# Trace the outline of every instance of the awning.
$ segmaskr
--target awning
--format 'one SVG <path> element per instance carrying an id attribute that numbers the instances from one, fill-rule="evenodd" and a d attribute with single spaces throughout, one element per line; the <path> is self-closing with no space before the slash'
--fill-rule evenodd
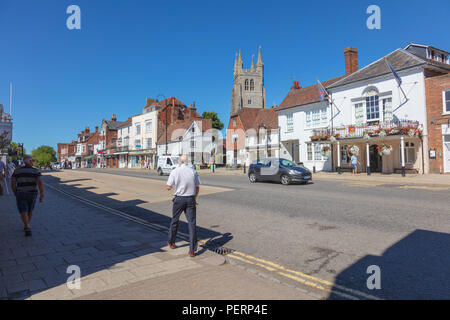
<path id="1" fill-rule="evenodd" d="M 87 160 L 97 157 L 97 155 L 89 155 L 91 156 L 87 156 L 83 158 L 83 160 Z"/>
<path id="2" fill-rule="evenodd" d="M 129 155 L 151 155 L 156 154 L 156 150 L 144 150 L 142 151 L 131 151 L 130 150 Z"/>

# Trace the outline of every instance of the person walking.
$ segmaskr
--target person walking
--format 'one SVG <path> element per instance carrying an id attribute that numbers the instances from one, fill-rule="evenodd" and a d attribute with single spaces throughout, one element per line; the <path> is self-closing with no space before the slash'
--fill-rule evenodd
<path id="1" fill-rule="evenodd" d="M 37 190 L 39 187 L 40 201 L 42 203 L 44 199 L 44 187 L 41 178 L 41 174 L 39 170 L 33 167 L 34 161 L 31 156 L 26 156 L 24 159 L 24 166 L 16 169 L 12 175 L 11 186 L 13 192 L 16 197 L 16 203 L 24 225 L 25 236 L 31 236 L 32 234 L 30 224 L 37 196 Z"/>
<path id="2" fill-rule="evenodd" d="M 196 200 L 199 193 L 201 183 L 199 178 L 197 172 L 188 166 L 189 161 L 187 155 L 181 155 L 178 160 L 179 166 L 173 170 L 172 170 L 168 179 L 166 189 L 170 191 L 174 188 L 174 195 L 172 212 L 173 216 L 171 222 L 169 232 L 169 238 L 168 243 L 170 248 L 175 249 L 176 245 L 175 244 L 179 221 L 181 214 L 184 210 L 187 219 L 189 230 L 189 241 L 190 243 L 189 256 L 194 258 L 197 247 L 196 216 Z"/>
<path id="3" fill-rule="evenodd" d="M 356 153 L 353 153 L 352 158 L 351 156 L 352 169 L 352 173 L 353 175 L 357 175 L 358 167 L 359 164 L 360 166 L 360 163 L 357 158 Z"/>
<path id="4" fill-rule="evenodd" d="M 7 168 L 4 162 L 0 159 L 0 196 L 2 196 L 4 192 L 3 187 L 4 181 L 6 181 L 7 173 Z"/>

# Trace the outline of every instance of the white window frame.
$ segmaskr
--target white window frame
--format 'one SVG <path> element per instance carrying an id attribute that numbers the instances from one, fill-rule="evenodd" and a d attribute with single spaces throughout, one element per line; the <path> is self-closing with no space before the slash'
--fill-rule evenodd
<path id="1" fill-rule="evenodd" d="M 442 91 L 444 92 L 442 93 L 443 97 L 443 114 L 446 115 L 450 114 L 450 99 L 448 100 L 446 100 L 446 93 L 448 92 L 450 96 L 450 88 Z M 447 110 L 447 101 L 449 104 L 449 110 Z"/>
<path id="2" fill-rule="evenodd" d="M 383 122 L 386 121 L 386 109 L 387 101 L 390 100 L 391 114 L 392 121 L 393 119 L 393 110 L 392 97 L 390 96 L 386 97 L 383 97 L 381 100 L 382 107 L 380 108 L 383 110 L 380 110 L 380 122 L 383 121 Z"/>
<path id="3" fill-rule="evenodd" d="M 146 138 L 146 149 L 151 149 L 152 147 L 152 138 Z"/>
<path id="4" fill-rule="evenodd" d="M 366 121 L 367 122 L 380 122 L 382 121 L 381 116 L 382 113 L 380 109 L 380 98 L 378 94 L 374 94 L 376 95 L 371 95 L 366 97 L 365 103 Z M 372 98 L 374 99 L 374 106 L 373 106 L 375 109 L 375 101 L 378 101 L 378 106 L 377 104 L 378 110 L 378 118 L 373 118 L 369 119 L 369 113 L 372 114 L 372 111 L 368 112 L 368 100 L 369 98 L 369 103 Z M 373 111 L 373 113 L 376 113 L 376 111 Z"/>
<path id="5" fill-rule="evenodd" d="M 320 109 L 321 111 L 321 126 L 327 126 L 328 124 L 328 117 L 327 108 L 325 107 Z"/>
<path id="6" fill-rule="evenodd" d="M 310 128 L 312 125 L 312 118 L 311 111 L 306 111 L 305 114 L 305 127 Z"/>
<path id="7" fill-rule="evenodd" d="M 287 132 L 293 132 L 294 130 L 294 126 L 293 113 L 288 113 L 290 114 L 286 114 L 286 126 Z"/>
<path id="8" fill-rule="evenodd" d="M 152 120 L 146 120 L 145 123 L 145 127 L 146 133 L 151 133 L 152 131 Z"/>
<path id="9" fill-rule="evenodd" d="M 141 125 L 140 123 L 136 123 L 135 126 L 135 133 L 136 135 L 140 135 L 141 133 Z M 138 129 L 139 127 L 139 131 Z"/>
<path id="10" fill-rule="evenodd" d="M 415 150 L 415 144 L 416 143 L 407 141 L 406 143 L 405 141 L 405 164 L 408 165 L 414 165 L 417 159 L 417 156 Z M 408 150 L 409 150 L 411 149 L 413 150 L 414 158 L 412 162 L 410 158 L 409 159 L 409 154 Z M 401 149 L 400 147 L 399 157 L 400 163 L 401 161 Z M 413 146 L 410 145 L 413 144 Z"/>

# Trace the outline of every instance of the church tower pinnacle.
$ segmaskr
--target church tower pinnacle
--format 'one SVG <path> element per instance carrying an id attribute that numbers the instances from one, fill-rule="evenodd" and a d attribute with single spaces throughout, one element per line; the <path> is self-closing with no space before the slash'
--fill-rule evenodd
<path id="1" fill-rule="evenodd" d="M 242 54 L 240 48 L 237 58 L 235 56 L 234 75 L 234 84 L 232 92 L 231 109 L 231 116 L 237 115 L 242 108 L 253 108 L 260 109 L 265 108 L 264 67 L 262 60 L 261 47 L 259 47 L 257 63 L 255 69 L 254 54 L 252 56 L 250 69 L 245 70 L 242 58 Z"/>

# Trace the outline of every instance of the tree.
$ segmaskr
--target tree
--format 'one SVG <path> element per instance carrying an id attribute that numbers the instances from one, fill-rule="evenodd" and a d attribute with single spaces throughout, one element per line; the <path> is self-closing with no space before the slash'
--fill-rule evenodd
<path id="1" fill-rule="evenodd" d="M 49 167 L 51 162 L 55 162 L 56 160 L 56 153 L 54 149 L 52 147 L 43 145 L 45 146 L 41 146 L 36 149 L 32 151 L 32 156 L 35 161 L 36 166 Z"/>
<path id="2" fill-rule="evenodd" d="M 217 113 L 212 111 L 205 111 L 204 113 L 203 111 L 202 118 L 205 119 L 211 119 L 212 121 L 212 127 L 218 130 L 222 130 L 224 126 L 224 125 L 220 120 Z"/>

